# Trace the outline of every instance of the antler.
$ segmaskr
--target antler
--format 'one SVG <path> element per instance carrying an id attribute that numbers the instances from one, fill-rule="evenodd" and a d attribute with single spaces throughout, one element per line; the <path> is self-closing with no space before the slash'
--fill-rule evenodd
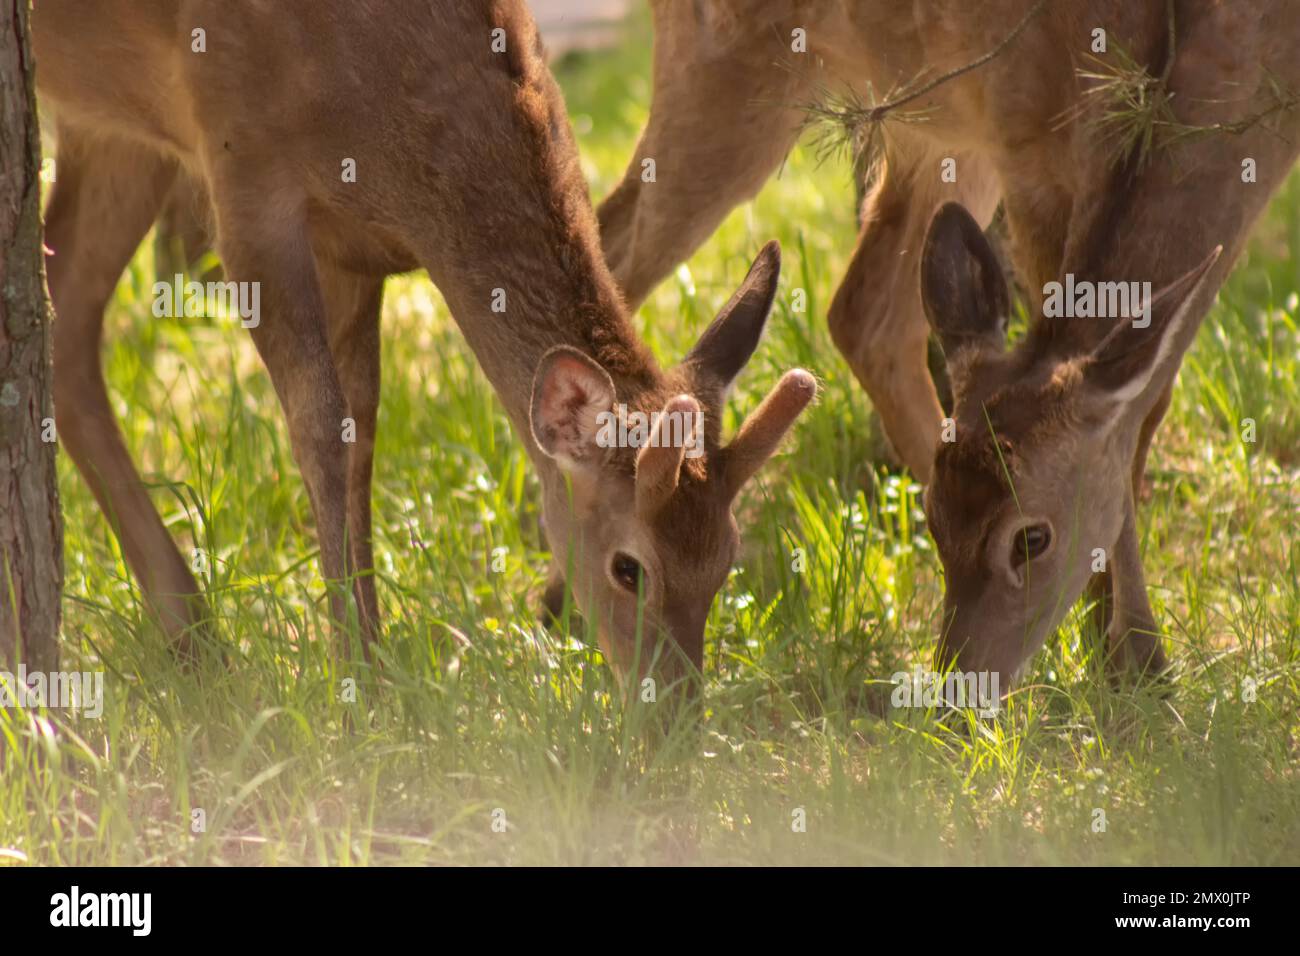
<path id="1" fill-rule="evenodd" d="M 755 411 L 748 416 L 734 440 L 725 450 L 725 479 L 730 494 L 734 496 L 740 489 L 775 451 L 793 422 L 817 394 L 816 380 L 808 371 L 795 369 L 786 373 Z"/>
<path id="2" fill-rule="evenodd" d="M 668 402 L 655 425 L 651 438 L 637 455 L 635 492 L 637 513 L 643 518 L 649 519 L 666 503 L 678 486 L 680 471 L 688 444 L 702 440 L 699 403 L 690 395 L 679 395 Z M 672 434 L 674 420 L 687 423 L 677 435 Z"/>

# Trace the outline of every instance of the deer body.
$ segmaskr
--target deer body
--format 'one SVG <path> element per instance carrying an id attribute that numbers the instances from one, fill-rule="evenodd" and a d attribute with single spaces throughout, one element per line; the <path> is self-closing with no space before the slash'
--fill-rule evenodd
<path id="1" fill-rule="evenodd" d="M 197 585 L 150 503 L 112 418 L 98 357 L 103 307 L 176 177 L 190 177 L 210 199 L 217 243 L 228 280 L 259 283 L 263 314 L 251 333 L 276 387 L 317 521 L 324 577 L 335 584 L 352 578 L 360 629 L 367 640 L 377 635 L 379 611 L 372 572 L 370 488 L 379 387 L 379 317 L 384 276 L 423 265 L 439 289 L 537 465 L 543 485 L 545 524 L 559 567 L 568 569 L 578 606 L 597 626 L 606 654 L 619 670 L 631 668 L 637 587 L 642 588 L 648 636 L 667 635 L 698 667 L 706 612 L 736 546 L 730 501 L 813 394 L 811 376 L 791 372 L 732 444 L 722 448 L 718 426 L 723 391 L 756 347 L 780 270 L 777 249 L 765 249 L 742 290 L 680 367 L 662 370 L 635 333 L 600 254 L 596 227 L 564 109 L 523 2 L 328 0 L 306 4 L 212 0 L 43 0 L 33 19 L 39 90 L 58 123 L 59 175 L 47 212 L 50 284 L 57 316 L 55 344 L 56 411 L 60 436 L 121 536 L 129 563 L 169 632 L 183 639 L 202 618 Z M 704 410 L 706 456 L 684 468 L 680 448 L 610 449 L 595 445 L 593 417 L 616 402 L 651 413 L 672 407 Z M 614 556 L 637 566 L 631 588 L 610 573 Z M 332 616 L 347 620 L 346 590 L 331 587 Z M 356 421 L 356 443 L 339 441 L 344 417 Z"/>
<path id="2" fill-rule="evenodd" d="M 904 105 L 923 121 L 885 123 L 885 155 L 862 209 L 859 242 L 827 316 L 833 339 L 873 401 L 892 445 L 917 478 L 928 484 L 927 505 L 947 574 L 947 605 L 940 657 L 958 656 L 962 669 L 1015 672 L 1064 616 L 1088 580 L 1086 554 L 1100 547 L 1114 582 L 1114 613 L 1109 625 L 1112 659 L 1156 669 L 1164 666 L 1137 556 L 1133 502 L 1152 435 L 1166 408 L 1178 362 L 1260 211 L 1294 163 L 1300 116 L 1293 103 L 1275 110 L 1276 90 L 1300 90 L 1300 21 L 1283 1 L 1050 0 L 1029 19 L 1036 0 L 925 0 L 703 1 L 654 3 L 656 49 L 651 116 L 626 176 L 599 209 L 603 243 L 614 275 L 633 305 L 706 237 L 736 203 L 753 195 L 795 143 L 810 105 L 827 91 L 879 103 L 992 52 L 1024 21 L 1024 28 L 999 56 Z M 1016 267 L 1039 317 L 1045 284 L 1071 274 L 1096 282 L 1145 281 L 1160 289 L 1193 272 L 1198 278 L 1164 299 L 1152 325 L 1109 340 L 1115 321 L 1037 318 L 1029 339 L 1009 356 L 1000 354 L 1007 298 L 979 236 L 1000 203 L 1005 209 Z M 1211 132 L 1174 138 L 1143 161 L 1121 157 L 1094 124 L 1103 106 L 1079 72 L 1115 63 L 1120 46 L 1164 85 L 1175 122 Z M 956 443 L 941 444 L 943 413 L 925 363 L 930 330 L 938 331 L 963 389 L 955 392 Z M 1056 529 L 1050 555 L 1013 566 L 1012 528 Z M 640 182 L 640 159 L 656 157 L 656 183 Z M 1034 502 L 1039 521 L 1017 518 L 1017 500 Z M 945 202 L 966 208 L 968 216 L 933 217 Z M 1001 535 L 996 556 L 986 551 L 991 529 Z M 1103 390 L 1128 401 L 1118 407 L 1101 399 Z M 1169 44 L 1169 6 L 1174 7 L 1175 43 Z M 795 50 L 796 30 L 803 30 L 807 53 Z M 1093 54 L 1101 29 L 1109 52 Z M 1252 180 L 1242 175 L 1246 158 L 1258 172 Z M 1219 245 L 1226 253 L 1197 271 Z M 1001 457 L 999 439 L 1015 452 Z"/>

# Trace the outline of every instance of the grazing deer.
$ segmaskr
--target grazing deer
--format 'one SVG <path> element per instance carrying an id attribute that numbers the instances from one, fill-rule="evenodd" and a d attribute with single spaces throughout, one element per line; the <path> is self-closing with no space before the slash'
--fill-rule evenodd
<path id="1" fill-rule="evenodd" d="M 1064 617 L 1085 586 L 1090 565 L 1077 563 L 1076 545 L 1103 549 L 1107 574 L 1091 581 L 1094 594 L 1114 586 L 1114 603 L 1098 602 L 1115 661 L 1158 670 L 1165 665 L 1142 580 L 1133 508 L 1153 432 L 1166 410 L 1179 360 L 1239 252 L 1250 226 L 1294 163 L 1299 125 L 1293 91 L 1300 86 L 1300 19 L 1284 0 L 1078 0 L 863 2 L 770 0 L 657 0 L 653 90 L 651 115 L 627 175 L 598 210 L 607 260 L 632 306 L 709 235 L 734 204 L 754 194 L 791 148 L 807 118 L 806 106 L 827 92 L 870 102 L 873 91 L 914 90 L 1001 48 L 990 61 L 936 85 L 903 107 L 924 121 L 885 125 L 885 154 L 863 206 L 857 249 L 828 313 L 832 338 L 873 400 L 893 447 L 927 490 L 927 513 L 948 576 L 940 661 L 956 658 L 964 670 L 1016 671 Z M 1149 328 L 1100 319 L 1037 318 L 1028 340 L 1007 356 L 999 352 L 1008 304 L 1000 273 L 980 234 L 1001 202 L 1006 212 L 1017 270 L 1039 312 L 1048 282 L 1073 275 L 1101 282 L 1143 280 L 1159 288 L 1186 274 L 1154 308 Z M 1105 73 L 1121 47 L 1150 73 L 1146 99 L 1167 93 L 1153 151 L 1118 155 L 1114 138 L 1126 119 L 1084 73 Z M 943 413 L 926 366 L 926 343 L 933 325 L 957 374 L 954 443 L 941 443 Z M 641 160 L 656 159 L 655 183 L 641 181 Z"/>
<path id="2" fill-rule="evenodd" d="M 628 674 L 657 652 L 701 665 L 705 619 L 739 546 L 730 504 L 815 394 L 814 379 L 801 369 L 786 374 L 725 447 L 719 431 L 725 392 L 756 348 L 778 285 L 779 248 L 765 246 L 739 290 L 677 368 L 661 369 L 636 334 L 600 253 L 596 223 L 565 111 L 523 0 L 321 0 L 305 5 L 252 0 L 41 0 L 33 26 L 41 95 L 58 117 L 58 177 L 47 212 L 49 279 L 56 311 L 55 369 L 57 421 L 62 440 L 116 528 L 133 572 L 170 634 L 183 639 L 200 621 L 199 588 L 160 520 L 124 446 L 108 402 L 99 356 L 104 305 L 177 176 L 191 176 L 210 200 L 227 280 L 259 284 L 262 314 L 250 333 L 276 387 L 315 516 L 333 620 L 341 633 L 348 613 L 346 582 L 351 578 L 365 649 L 378 632 L 379 609 L 373 578 L 370 486 L 379 389 L 379 319 L 384 276 L 423 266 L 437 285 L 541 474 L 545 529 L 556 560 L 616 672 Z M 643 413 L 703 413 L 704 455 L 687 459 L 680 444 L 602 447 L 597 418 L 617 403 Z M 355 443 L 340 441 L 343 419 L 355 420 Z"/>

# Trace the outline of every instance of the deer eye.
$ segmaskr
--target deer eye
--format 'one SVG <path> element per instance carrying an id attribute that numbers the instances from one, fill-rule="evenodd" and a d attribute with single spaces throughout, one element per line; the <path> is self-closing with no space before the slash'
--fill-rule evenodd
<path id="1" fill-rule="evenodd" d="M 1049 548 L 1052 538 L 1051 528 L 1045 524 L 1029 525 L 1016 533 L 1013 539 L 1012 554 L 1012 566 L 1016 567 L 1043 554 Z"/>
<path id="2" fill-rule="evenodd" d="M 612 560 L 610 570 L 611 575 L 620 586 L 634 594 L 637 593 L 644 571 L 640 563 L 634 558 L 624 552 L 616 552 Z"/>

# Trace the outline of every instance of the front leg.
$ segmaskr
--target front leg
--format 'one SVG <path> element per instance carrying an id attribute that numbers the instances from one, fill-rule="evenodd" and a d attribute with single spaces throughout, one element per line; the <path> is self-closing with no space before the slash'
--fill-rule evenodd
<path id="1" fill-rule="evenodd" d="M 327 301 L 329 345 L 355 432 L 348 447 L 347 498 L 349 575 L 354 578 L 354 592 L 364 641 L 367 645 L 380 637 L 380 624 L 373 555 L 371 487 L 380 389 L 380 324 L 384 281 L 383 277 L 356 274 L 320 262 L 319 270 Z"/>
<path id="2" fill-rule="evenodd" d="M 1134 459 L 1132 474 L 1132 495 L 1135 503 L 1140 503 L 1144 487 L 1147 459 L 1154 434 L 1171 403 L 1173 383 L 1170 382 L 1143 423 L 1139 433 L 1137 449 Z M 1111 623 L 1112 593 L 1112 575 L 1109 569 L 1096 574 L 1090 579 L 1085 597 L 1094 604 L 1089 616 L 1094 628 L 1093 633 L 1099 636 L 1107 634 Z"/>
<path id="3" fill-rule="evenodd" d="M 806 117 L 799 105 L 813 96 L 804 57 L 791 53 L 788 30 L 744 19 L 733 22 L 714 22 L 710 6 L 674 1 L 654 5 L 655 32 L 652 105 L 649 120 L 624 178 L 598 209 L 603 253 L 629 307 L 635 309 L 658 283 L 705 242 L 735 205 L 755 195 L 791 149 Z"/>
<path id="4" fill-rule="evenodd" d="M 322 572 L 328 592 L 335 642 L 342 654 L 350 653 L 347 638 L 347 562 L 345 554 L 349 446 L 344 442 L 344 421 L 349 412 L 326 336 L 326 311 L 301 205 L 290 196 L 277 196 L 278 203 L 266 199 L 275 190 L 258 181 L 248 182 L 240 176 L 220 181 L 214 195 L 219 225 L 221 254 L 229 279 L 238 284 L 245 302 L 258 303 L 260 311 L 244 320 L 267 368 L 286 417 L 294 456 L 307 488 L 319 538 Z"/>
<path id="5" fill-rule="evenodd" d="M 973 154 L 958 154 L 961 177 L 956 184 L 942 183 L 939 173 L 945 152 L 915 136 L 900 132 L 894 136 L 889 156 L 880 163 L 874 186 L 862 208 L 862 228 L 851 264 L 832 301 L 827 317 L 832 339 L 871 399 L 891 446 L 918 481 L 926 485 L 930 480 L 944 415 L 927 363 L 930 328 L 922 304 L 919 285 L 919 262 L 927 229 L 936 208 L 946 201 L 960 201 L 983 227 L 992 217 L 999 199 L 998 184 L 987 160 Z"/>
<path id="6" fill-rule="evenodd" d="M 1107 634 L 1107 668 L 1116 678 L 1126 674 L 1145 675 L 1160 675 L 1168 666 L 1146 590 L 1136 525 L 1135 498 L 1130 493 L 1126 503 L 1124 521 L 1111 561 L 1112 579 L 1114 587 L 1114 606 Z"/>

